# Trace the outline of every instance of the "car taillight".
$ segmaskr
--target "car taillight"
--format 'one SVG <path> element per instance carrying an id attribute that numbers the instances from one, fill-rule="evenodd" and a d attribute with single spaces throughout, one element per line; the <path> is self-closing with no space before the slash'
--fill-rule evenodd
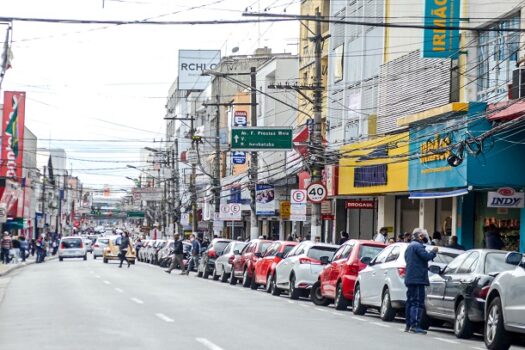
<path id="1" fill-rule="evenodd" d="M 360 268 L 356 265 L 349 265 L 347 268 L 347 274 L 352 275 L 358 275 L 359 269 Z"/>
<path id="2" fill-rule="evenodd" d="M 399 267 L 401 268 L 397 268 L 398 274 L 400 277 L 404 278 L 406 275 L 406 268 L 404 267 Z"/>
<path id="3" fill-rule="evenodd" d="M 100 245 L 96 244 L 92 247 L 98 248 L 99 246 Z"/>
<path id="4" fill-rule="evenodd" d="M 84 246 L 83 242 L 80 243 L 80 248 L 83 248 Z"/>
<path id="5" fill-rule="evenodd" d="M 65 246 L 63 242 L 61 244 L 61 249 L 65 249 Z"/>
<path id="6" fill-rule="evenodd" d="M 481 299 L 486 299 L 487 296 L 490 288 L 490 285 L 488 285 L 482 288 L 478 291 L 477 290 L 476 296 Z"/>
<path id="7" fill-rule="evenodd" d="M 235 258 L 235 256 L 233 255 L 228 258 L 228 262 L 229 264 L 233 264 L 233 262 Z"/>
<path id="8" fill-rule="evenodd" d="M 321 264 L 319 260 L 313 259 L 312 258 L 304 257 L 305 258 L 300 258 L 299 261 L 300 264 L 304 264 L 319 265 Z"/>
<path id="9" fill-rule="evenodd" d="M 211 248 L 208 252 L 208 257 L 211 258 L 216 258 L 217 256 L 216 252 L 212 249 Z"/>

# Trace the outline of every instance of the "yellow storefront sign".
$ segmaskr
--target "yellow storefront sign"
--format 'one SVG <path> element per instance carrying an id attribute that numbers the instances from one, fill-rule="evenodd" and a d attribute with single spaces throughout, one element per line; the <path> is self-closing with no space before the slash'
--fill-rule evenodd
<path id="1" fill-rule="evenodd" d="M 280 201 L 280 218 L 284 220 L 289 220 L 291 212 L 291 202 L 289 201 Z"/>
<path id="2" fill-rule="evenodd" d="M 385 136 L 343 146 L 340 150 L 342 157 L 340 161 L 339 180 L 339 195 L 381 194 L 385 193 L 408 192 L 408 164 L 409 142 L 409 133 L 406 132 L 398 134 Z"/>

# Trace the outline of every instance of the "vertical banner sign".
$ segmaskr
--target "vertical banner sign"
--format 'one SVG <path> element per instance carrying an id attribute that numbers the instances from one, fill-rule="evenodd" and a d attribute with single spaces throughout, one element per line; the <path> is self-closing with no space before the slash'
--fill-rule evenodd
<path id="1" fill-rule="evenodd" d="M 307 221 L 307 195 L 306 190 L 291 190 L 290 221 Z"/>
<path id="2" fill-rule="evenodd" d="M 275 190 L 273 185 L 261 184 L 256 184 L 256 215 L 267 215 L 271 216 L 275 215 Z"/>
<path id="3" fill-rule="evenodd" d="M 460 12 L 460 0 L 425 0 L 425 24 L 423 48 L 423 57 L 428 58 L 457 58 L 459 54 L 459 29 L 458 31 Z"/>
<path id="4" fill-rule="evenodd" d="M 22 178 L 22 172 L 24 131 L 25 111 L 25 92 L 20 92 L 6 91 L 4 94 L 4 99 L 3 114 L 1 136 L 1 146 L 2 144 L 1 156 L 0 177 L 15 178 L 20 182 Z"/>

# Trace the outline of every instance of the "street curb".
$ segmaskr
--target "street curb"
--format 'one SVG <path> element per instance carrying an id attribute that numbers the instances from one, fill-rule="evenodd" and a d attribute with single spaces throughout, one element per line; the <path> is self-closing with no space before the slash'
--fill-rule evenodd
<path id="1" fill-rule="evenodd" d="M 33 260 L 33 261 L 26 262 L 24 263 L 20 263 L 9 268 L 5 271 L 0 273 L 0 277 L 4 277 L 13 271 L 23 267 L 31 265 L 36 263 L 37 262 Z M 49 261 L 57 259 L 57 256 L 53 256 L 46 258 L 47 261 Z"/>

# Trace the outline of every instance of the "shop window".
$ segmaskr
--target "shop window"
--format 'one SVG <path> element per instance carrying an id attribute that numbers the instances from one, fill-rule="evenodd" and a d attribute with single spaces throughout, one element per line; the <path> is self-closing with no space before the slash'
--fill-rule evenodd
<path id="1" fill-rule="evenodd" d="M 344 61 L 344 45 L 340 45 L 334 49 L 334 78 L 335 82 L 341 81 L 343 79 Z"/>
<path id="2" fill-rule="evenodd" d="M 366 187 L 383 185 L 387 184 L 387 164 L 381 164 L 379 165 L 375 165 L 355 168 L 354 173 L 354 187 Z"/>

